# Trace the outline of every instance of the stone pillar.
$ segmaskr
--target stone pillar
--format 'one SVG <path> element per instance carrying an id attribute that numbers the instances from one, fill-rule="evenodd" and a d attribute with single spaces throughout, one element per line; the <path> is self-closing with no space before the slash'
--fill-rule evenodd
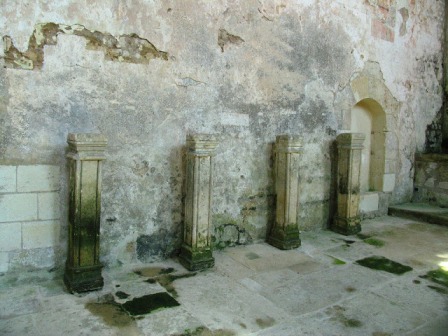
<path id="1" fill-rule="evenodd" d="M 279 135 L 276 139 L 275 152 L 276 150 L 275 163 L 275 180 L 276 202 L 276 217 L 268 237 L 268 243 L 280 249 L 284 250 L 297 248 L 301 244 L 297 219 L 299 206 L 299 165 L 300 155 L 303 151 L 302 140 L 299 136 Z"/>
<path id="2" fill-rule="evenodd" d="M 344 133 L 337 136 L 338 156 L 337 179 L 337 209 L 331 229 L 336 232 L 346 235 L 350 235 L 355 234 L 361 231 L 359 211 L 360 191 L 360 182 L 361 154 L 365 137 L 364 133 Z"/>
<path id="3" fill-rule="evenodd" d="M 207 134 L 187 135 L 187 149 L 186 193 L 185 206 L 184 235 L 180 255 L 180 262 L 188 269 L 194 271 L 208 268 L 214 266 L 214 259 L 212 254 L 211 239 L 211 207 L 212 185 L 212 157 L 217 144 L 217 140 L 213 135 Z"/>
<path id="4" fill-rule="evenodd" d="M 65 284 L 70 292 L 82 292 L 100 289 L 103 287 L 103 279 L 101 273 L 102 266 L 99 261 L 100 229 L 101 195 L 101 174 L 102 162 L 105 158 L 104 152 L 107 142 L 104 136 L 100 134 L 88 134 L 77 133 L 68 135 L 69 151 L 67 155 L 69 163 L 69 230 L 68 253 L 64 278 Z"/>

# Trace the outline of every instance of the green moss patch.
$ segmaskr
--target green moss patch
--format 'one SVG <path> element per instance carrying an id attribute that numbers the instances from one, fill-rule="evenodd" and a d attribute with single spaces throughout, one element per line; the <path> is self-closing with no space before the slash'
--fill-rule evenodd
<path id="1" fill-rule="evenodd" d="M 346 262 L 340 259 L 330 256 L 333 260 L 333 264 L 336 265 L 345 265 L 346 263 Z"/>
<path id="2" fill-rule="evenodd" d="M 431 281 L 444 286 L 448 288 L 448 271 L 444 271 L 443 269 L 439 268 L 440 269 L 430 271 L 425 275 L 419 277 L 423 278 L 428 279 Z"/>
<path id="3" fill-rule="evenodd" d="M 382 240 L 375 238 L 366 238 L 368 239 L 364 239 L 363 241 L 368 244 L 377 247 L 381 247 L 385 245 L 385 242 Z"/>
<path id="4" fill-rule="evenodd" d="M 385 271 L 386 272 L 395 274 L 400 275 L 412 270 L 412 267 L 401 264 L 397 262 L 391 260 L 382 256 L 373 256 L 362 259 L 358 260 L 357 259 L 356 263 L 362 266 L 377 270 Z"/>
<path id="5" fill-rule="evenodd" d="M 442 287 L 428 285 L 428 287 L 434 290 L 439 293 L 443 294 L 448 295 L 448 290 Z"/>

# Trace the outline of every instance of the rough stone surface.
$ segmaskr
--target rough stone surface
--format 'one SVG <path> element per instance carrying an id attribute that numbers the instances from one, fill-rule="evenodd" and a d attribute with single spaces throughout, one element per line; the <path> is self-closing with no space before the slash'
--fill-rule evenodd
<path id="1" fill-rule="evenodd" d="M 359 209 L 360 199 L 361 153 L 363 145 L 365 139 L 365 135 L 361 133 L 343 133 L 337 136 L 338 155 L 337 178 L 337 197 L 336 195 L 337 208 L 331 229 L 342 234 L 349 235 L 357 233 L 361 230 L 360 223 L 360 213 Z"/>
<path id="2" fill-rule="evenodd" d="M 296 135 L 280 135 L 276 137 L 275 150 L 275 165 L 274 169 L 275 179 L 276 203 L 276 213 L 275 220 L 271 225 L 270 232 L 267 241 L 272 245 L 281 249 L 293 249 L 300 246 L 299 227 L 298 223 L 299 201 L 299 177 L 300 173 L 299 169 L 300 155 L 303 151 L 302 143 L 303 139 Z"/>
<path id="3" fill-rule="evenodd" d="M 185 135 L 192 132 L 218 134 L 218 141 L 226 145 L 217 149 L 215 164 L 226 168 L 213 176 L 213 218 L 229 218 L 255 241 L 264 239 L 275 205 L 273 175 L 272 144 L 278 134 L 298 133 L 304 138 L 304 151 L 300 165 L 302 180 L 298 221 L 300 230 L 326 228 L 332 217 L 331 199 L 333 144 L 337 132 L 348 128 L 351 108 L 364 98 L 376 99 L 386 112 L 387 173 L 395 174 L 395 187 L 389 202 L 398 203 L 410 200 L 413 190 L 414 152 L 424 150 L 427 126 L 433 122 L 442 106 L 444 2 L 440 0 L 404 1 L 313 0 L 183 1 L 98 1 L 88 6 L 80 2 L 39 0 L 32 3 L 7 0 L 0 3 L 0 35 L 4 38 L 0 56 L 0 165 L 59 165 L 61 200 L 68 196 L 68 174 L 65 162 L 66 137 L 69 132 L 100 132 L 110 140 L 103 173 L 102 261 L 112 266 L 120 260 L 136 260 L 137 238 L 166 232 L 163 249 L 169 254 L 180 247 L 183 216 L 182 204 L 184 173 L 183 162 Z M 59 245 L 64 245 L 67 238 L 67 205 L 61 201 L 61 232 Z M 65 252 L 57 252 L 56 259 L 59 266 L 65 259 Z"/>
<path id="4" fill-rule="evenodd" d="M 448 288 L 425 277 L 428 272 L 438 269 L 440 264 L 447 262 L 446 246 L 448 228 L 410 220 L 385 217 L 365 221 L 362 234 L 385 241 L 383 246 L 374 246 L 357 237 L 351 238 L 350 243 L 342 236 L 330 231 L 306 232 L 301 233 L 302 247 L 293 250 L 283 251 L 264 243 L 235 247 L 215 252 L 216 263 L 214 268 L 198 273 L 187 272 L 175 259 L 151 264 L 129 264 L 104 270 L 105 286 L 98 292 L 81 295 L 72 295 L 64 291 L 58 270 L 35 270 L 31 272 L 16 271 L 0 276 L 0 334 L 6 336 L 27 335 L 62 335 L 203 336 L 232 336 L 363 335 L 376 336 L 397 335 L 446 336 Z M 360 266 L 355 262 L 367 255 L 383 256 L 414 268 L 410 271 L 399 275 Z M 152 304 L 159 309 L 147 313 L 141 309 Z M 169 297 L 170 300 L 151 300 Z M 136 301 L 142 304 L 131 307 Z"/>
<path id="5" fill-rule="evenodd" d="M 448 189 L 446 188 L 448 184 L 448 156 L 443 154 L 425 154 L 416 156 L 415 167 L 415 174 L 413 202 L 425 202 L 433 205 L 437 205 L 444 208 L 448 207 Z"/>

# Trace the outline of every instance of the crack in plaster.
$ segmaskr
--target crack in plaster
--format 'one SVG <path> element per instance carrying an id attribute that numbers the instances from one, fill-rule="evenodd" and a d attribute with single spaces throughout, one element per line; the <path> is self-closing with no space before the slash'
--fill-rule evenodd
<path id="1" fill-rule="evenodd" d="M 44 47 L 47 45 L 57 45 L 57 37 L 59 34 L 74 35 L 84 37 L 87 41 L 87 50 L 103 50 L 106 60 L 140 64 L 146 64 L 152 59 L 159 58 L 163 60 L 168 60 L 168 53 L 157 49 L 151 42 L 144 38 L 139 37 L 136 33 L 121 35 L 117 38 L 108 33 L 96 31 L 91 31 L 80 25 L 68 25 L 52 23 L 37 23 L 33 32 L 29 40 L 28 49 L 22 52 L 15 47 L 11 37 L 7 35 L 3 36 L 4 46 L 4 55 L 5 65 L 9 68 L 32 70 L 41 69 L 44 63 Z"/>

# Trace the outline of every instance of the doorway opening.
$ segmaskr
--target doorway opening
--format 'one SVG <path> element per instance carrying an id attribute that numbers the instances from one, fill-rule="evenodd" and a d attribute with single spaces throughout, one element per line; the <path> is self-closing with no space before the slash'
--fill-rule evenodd
<path id="1" fill-rule="evenodd" d="M 373 99 L 368 98 L 360 101 L 352 108 L 351 115 L 351 131 L 365 134 L 364 150 L 362 150 L 360 178 L 360 191 L 361 195 L 360 210 L 363 212 L 369 212 L 378 210 L 379 198 L 379 192 L 383 192 L 383 182 L 385 171 L 385 147 L 386 115 L 380 104 Z"/>

